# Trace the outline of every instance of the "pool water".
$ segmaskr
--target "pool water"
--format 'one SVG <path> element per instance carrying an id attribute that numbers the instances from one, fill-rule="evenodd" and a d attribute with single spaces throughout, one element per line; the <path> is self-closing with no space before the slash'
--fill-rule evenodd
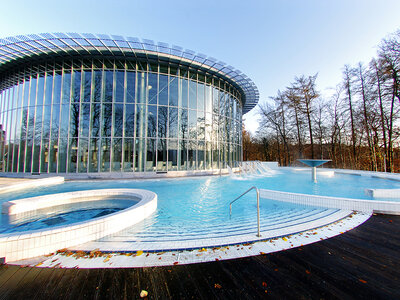
<path id="1" fill-rule="evenodd" d="M 400 182 L 390 180 L 350 175 L 336 175 L 332 177 L 318 175 L 318 183 L 311 182 L 310 173 L 305 171 L 295 172 L 291 170 L 281 170 L 272 176 L 257 176 L 244 178 L 236 176 L 208 176 L 196 178 L 187 178 L 143 180 L 75 181 L 56 186 L 41 188 L 1 195 L 0 202 L 52 193 L 58 193 L 92 189 L 123 188 L 136 188 L 149 190 L 155 192 L 158 196 L 158 207 L 155 214 L 131 228 L 119 234 L 119 239 L 131 241 L 150 241 L 159 238 L 175 240 L 181 238 L 206 238 L 212 236 L 256 232 L 256 201 L 255 190 L 249 193 L 233 204 L 232 217 L 229 216 L 229 203 L 243 192 L 253 186 L 264 189 L 329 196 L 364 199 L 370 199 L 364 192 L 365 188 L 400 188 Z M 307 220 L 334 213 L 336 209 L 330 209 L 304 206 L 265 199 L 260 199 L 260 211 L 262 223 L 262 228 L 273 228 Z M 3 222 L 0 230 L 5 230 Z"/>
<path id="2" fill-rule="evenodd" d="M 108 215 L 129 207 L 138 202 L 138 200 L 116 198 L 104 200 L 79 202 L 71 204 L 58 205 L 14 215 L 2 215 L 0 229 L 0 233 L 11 233 L 28 231 L 32 230 L 45 229 L 58 226 L 64 226 L 79 222 L 84 220 L 88 220 Z"/>

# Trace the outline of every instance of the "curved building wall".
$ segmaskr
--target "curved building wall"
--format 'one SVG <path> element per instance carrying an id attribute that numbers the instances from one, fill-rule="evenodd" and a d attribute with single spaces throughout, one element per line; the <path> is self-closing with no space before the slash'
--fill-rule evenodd
<path id="1" fill-rule="evenodd" d="M 231 166 L 241 159 L 242 104 L 240 92 L 222 77 L 177 65 L 108 58 L 59 58 L 19 66 L 2 74 L 0 96 L 0 168 L 3 172 L 46 173 L 137 172 L 203 170 L 226 168 L 227 164 Z"/>

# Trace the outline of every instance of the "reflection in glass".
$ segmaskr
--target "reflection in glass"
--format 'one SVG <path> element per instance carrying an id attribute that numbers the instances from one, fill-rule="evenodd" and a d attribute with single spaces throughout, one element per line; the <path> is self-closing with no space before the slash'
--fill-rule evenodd
<path id="1" fill-rule="evenodd" d="M 159 67 L 156 62 L 150 67 L 155 72 L 148 72 L 146 63 L 136 74 L 136 62 L 108 60 L 84 60 L 74 60 L 66 59 L 57 63 L 52 62 L 40 67 L 27 66 L 9 76 L 16 84 L 0 92 L 0 122 L 6 132 L 7 143 L 0 143 L 0 167 L 6 171 L 51 173 L 80 172 L 145 172 L 200 169 L 205 170 L 224 168 L 228 164 L 234 166 L 236 161 L 241 159 L 241 134 L 242 110 L 239 93 L 226 82 L 209 75 L 198 75 L 197 70 L 189 71 L 172 65 Z M 16 81 L 13 77 L 21 76 Z M 128 69 L 122 70 L 126 64 Z M 114 64 L 118 70 L 114 71 Z"/>

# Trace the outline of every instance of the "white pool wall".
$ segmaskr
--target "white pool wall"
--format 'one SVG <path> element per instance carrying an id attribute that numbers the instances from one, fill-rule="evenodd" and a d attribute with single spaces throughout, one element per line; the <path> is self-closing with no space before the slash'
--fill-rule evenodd
<path id="1" fill-rule="evenodd" d="M 119 196 L 139 198 L 139 202 L 128 208 L 99 218 L 84 221 L 66 226 L 61 226 L 55 227 L 45 230 L 35 230 L 16 233 L 0 234 L 0 257 L 6 262 L 10 262 L 33 257 L 49 254 L 58 250 L 95 240 L 122 230 L 139 222 L 154 212 L 157 207 L 157 195 L 151 191 L 136 189 L 103 189 L 105 190 L 82 191 L 43 196 L 39 197 L 34 201 L 41 207 L 45 204 L 49 207 L 49 198 L 54 199 L 54 195 L 59 200 L 52 202 L 54 206 L 59 205 L 69 198 L 68 203 L 84 201 L 86 198 L 93 202 L 93 197 L 106 197 Z M 7 208 L 16 207 L 10 211 L 15 212 L 19 211 L 18 206 L 24 206 L 29 199 L 14 200 L 12 205 L 5 205 L 7 212 Z"/>

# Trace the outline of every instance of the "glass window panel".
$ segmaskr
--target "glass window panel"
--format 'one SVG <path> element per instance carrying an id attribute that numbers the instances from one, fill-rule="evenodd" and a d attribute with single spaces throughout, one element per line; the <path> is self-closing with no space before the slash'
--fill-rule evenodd
<path id="1" fill-rule="evenodd" d="M 78 172 L 82 173 L 86 173 L 87 172 L 88 160 L 88 139 L 84 138 L 85 139 L 80 138 L 79 141 L 79 149 Z"/>
<path id="2" fill-rule="evenodd" d="M 156 169 L 156 140 L 154 139 L 147 139 L 146 159 L 146 171 L 154 172 Z"/>
<path id="3" fill-rule="evenodd" d="M 180 107 L 187 108 L 188 106 L 188 81 L 184 79 L 180 79 L 180 87 L 179 85 L 180 90 L 179 97 L 179 101 L 178 106 Z"/>
<path id="4" fill-rule="evenodd" d="M 99 103 L 92 103 L 91 110 L 91 116 L 90 120 L 91 124 L 90 123 L 91 129 L 91 137 L 99 137 L 100 135 L 100 122 L 101 108 L 101 104 Z"/>
<path id="5" fill-rule="evenodd" d="M 61 105 L 61 111 L 60 130 L 60 136 L 64 138 L 67 137 L 68 133 L 69 116 L 70 110 L 69 105 L 65 104 Z"/>
<path id="6" fill-rule="evenodd" d="M 141 104 L 137 104 L 139 105 L 136 105 L 136 137 L 144 138 L 146 134 L 146 105 Z"/>
<path id="7" fill-rule="evenodd" d="M 113 149 L 112 156 L 112 160 L 111 171 L 118 172 L 122 171 L 121 170 L 122 156 L 122 139 L 120 138 L 114 138 L 112 141 L 112 151 Z"/>
<path id="8" fill-rule="evenodd" d="M 148 103 L 151 104 L 157 104 L 157 100 L 158 82 L 158 75 L 156 74 L 151 73 L 149 74 L 148 75 L 148 92 L 149 90 L 148 99 Z"/>
<path id="9" fill-rule="evenodd" d="M 160 65 L 160 73 L 163 73 L 168 74 L 168 65 Z"/>
<path id="10" fill-rule="evenodd" d="M 71 84 L 71 73 L 64 73 L 63 77 L 62 94 L 62 103 L 65 104 L 69 103 L 70 102 Z"/>
<path id="11" fill-rule="evenodd" d="M 197 83 L 193 81 L 189 81 L 189 108 L 193 109 L 197 109 Z"/>
<path id="12" fill-rule="evenodd" d="M 198 161 L 197 167 L 200 171 L 201 170 L 205 168 L 205 162 L 204 147 L 205 145 L 203 141 L 199 141 L 198 144 L 198 149 L 197 153 L 198 157 L 197 161 Z"/>
<path id="13" fill-rule="evenodd" d="M 168 137 L 167 136 L 168 124 L 168 107 L 160 106 L 158 108 L 158 136 L 164 138 Z"/>
<path id="14" fill-rule="evenodd" d="M 114 136 L 118 137 L 122 137 L 123 127 L 123 123 L 124 105 L 122 104 L 114 104 L 114 110 L 113 108 L 114 118 L 114 126 L 113 124 L 114 132 Z"/>
<path id="15" fill-rule="evenodd" d="M 134 72 L 128 72 L 126 73 L 127 79 L 126 98 L 126 102 L 129 103 L 134 103 L 135 99 L 135 89 L 136 73 Z"/>
<path id="16" fill-rule="evenodd" d="M 35 119 L 36 117 L 35 124 L 35 128 L 33 154 L 33 167 L 32 172 L 39 172 L 40 149 L 41 142 L 42 136 L 41 138 L 42 130 L 42 124 L 43 110 L 43 106 L 38 106 L 36 109 L 36 114 Z"/>
<path id="17" fill-rule="evenodd" d="M 200 140 L 204 140 L 205 136 L 205 115 L 204 111 L 198 111 L 197 114 L 197 134 L 198 134 L 197 138 Z"/>
<path id="18" fill-rule="evenodd" d="M 167 171 L 167 139 L 158 139 L 157 148 L 157 164 L 156 169 L 158 172 Z"/>
<path id="19" fill-rule="evenodd" d="M 31 106 L 35 106 L 36 102 L 36 96 L 37 80 L 36 76 L 31 78 L 30 93 L 30 98 L 29 105 Z"/>
<path id="20" fill-rule="evenodd" d="M 91 96 L 91 90 L 92 72 L 90 71 L 85 71 L 84 74 L 83 91 L 83 102 L 90 102 Z"/>
<path id="21" fill-rule="evenodd" d="M 95 71 L 94 71 L 93 96 L 93 101 L 96 102 L 101 102 L 101 98 L 102 82 L 102 71 L 97 70 Z"/>
<path id="22" fill-rule="evenodd" d="M 58 156 L 58 173 L 65 173 L 66 171 L 67 158 L 67 154 L 68 140 L 65 138 L 61 138 L 59 139 Z"/>
<path id="23" fill-rule="evenodd" d="M 196 168 L 197 152 L 197 142 L 194 140 L 190 140 L 188 144 L 188 169 L 191 170 L 195 169 Z"/>
<path id="24" fill-rule="evenodd" d="M 205 123 L 205 137 L 206 141 L 211 141 L 212 135 L 212 114 L 210 113 L 206 113 L 205 116 L 206 116 Z"/>
<path id="25" fill-rule="evenodd" d="M 126 172 L 132 172 L 133 170 L 133 163 L 134 143 L 134 139 L 132 138 L 125 138 L 124 141 L 124 159 L 123 170 Z"/>
<path id="26" fill-rule="evenodd" d="M 24 85 L 24 86 L 23 107 L 28 107 L 29 103 L 29 93 L 30 83 L 29 79 L 26 79 Z"/>
<path id="27" fill-rule="evenodd" d="M 179 128 L 178 135 L 180 139 L 184 139 L 189 138 L 188 133 L 188 114 L 187 109 L 179 109 Z"/>
<path id="28" fill-rule="evenodd" d="M 115 102 L 124 102 L 125 78 L 125 72 L 123 71 L 116 71 L 116 78 L 115 97 Z"/>
<path id="29" fill-rule="evenodd" d="M 146 101 L 146 87 L 147 73 L 142 72 L 138 72 L 137 77 L 137 97 L 136 102 L 139 103 L 145 103 Z"/>
<path id="30" fill-rule="evenodd" d="M 168 115 L 169 121 L 169 137 L 172 138 L 177 138 L 178 136 L 178 109 L 176 108 L 169 108 L 169 117 Z"/>
<path id="31" fill-rule="evenodd" d="M 69 148 L 68 157 L 68 171 L 69 173 L 73 173 L 76 172 L 77 168 L 78 150 L 78 139 L 76 138 L 73 138 L 69 139 L 69 145 L 68 150 Z"/>
<path id="32" fill-rule="evenodd" d="M 18 163 L 19 145 L 19 141 L 15 141 L 14 147 L 13 162 L 13 172 L 18 172 Z M 1 144 L 0 147 L 0 171 L 1 169 L 1 154 L 2 150 L 1 149 Z"/>
<path id="33" fill-rule="evenodd" d="M 197 109 L 203 111 L 204 111 L 204 94 L 205 96 L 204 88 L 204 84 L 198 84 L 197 89 Z"/>
<path id="34" fill-rule="evenodd" d="M 19 154 L 19 166 L 18 171 L 20 172 L 24 172 L 25 160 L 26 147 L 26 143 L 25 136 L 21 139 L 20 143 Z"/>
<path id="35" fill-rule="evenodd" d="M 104 102 L 112 102 L 113 100 L 113 71 L 106 71 L 104 72 L 105 76 L 104 93 Z"/>
<path id="36" fill-rule="evenodd" d="M 70 105 L 70 127 L 69 125 L 70 131 L 70 137 L 78 137 L 79 131 L 79 121 L 80 109 L 80 105 L 77 103 Z"/>
<path id="37" fill-rule="evenodd" d="M 205 155 L 206 161 L 206 169 L 211 169 L 212 167 L 212 153 L 211 148 L 212 150 L 212 146 L 211 142 L 206 142 L 206 147 L 205 151 L 206 151 Z"/>
<path id="38" fill-rule="evenodd" d="M 135 140 L 135 167 L 137 172 L 142 172 L 144 171 L 145 155 L 146 139 L 142 138 L 138 138 L 136 139 Z"/>
<path id="39" fill-rule="evenodd" d="M 206 84 L 205 95 L 205 108 L 206 112 L 211 113 L 212 111 L 212 90 L 211 86 L 207 85 Z"/>
<path id="40" fill-rule="evenodd" d="M 219 167 L 219 153 L 217 145 L 218 147 L 218 145 L 215 141 L 212 146 L 213 146 L 212 151 L 212 157 L 213 163 L 212 168 L 214 169 L 218 169 Z"/>
<path id="41" fill-rule="evenodd" d="M 147 137 L 156 137 L 157 135 L 157 106 L 153 105 L 148 105 L 147 108 L 147 130 Z"/>
<path id="42" fill-rule="evenodd" d="M 44 104 L 47 105 L 51 105 L 52 96 L 53 88 L 53 74 L 49 73 L 51 74 L 48 73 L 46 77 L 46 85 L 44 97 Z"/>
<path id="43" fill-rule="evenodd" d="M 81 106 L 81 111 L 80 109 L 81 114 L 80 123 L 80 137 L 88 137 L 89 135 L 89 131 L 90 113 L 90 104 L 88 103 L 83 103 Z"/>
<path id="44" fill-rule="evenodd" d="M 189 134 L 190 139 L 197 139 L 197 114 L 196 110 L 188 110 L 189 116 L 188 126 Z"/>
<path id="45" fill-rule="evenodd" d="M 185 139 L 181 139 L 179 140 L 178 159 L 178 166 L 179 170 L 187 170 L 187 160 L 188 156 L 187 155 L 188 145 L 188 141 Z"/>
<path id="46" fill-rule="evenodd" d="M 172 106 L 178 106 L 178 102 L 179 88 L 178 81 L 179 83 L 178 77 L 170 76 L 169 95 L 169 105 Z"/>
<path id="47" fill-rule="evenodd" d="M 74 70 L 72 78 L 73 77 L 72 82 L 73 80 L 72 93 L 71 102 L 80 102 L 81 81 L 81 72 L 79 71 L 75 71 Z"/>
<path id="48" fill-rule="evenodd" d="M 168 170 L 171 171 L 176 171 L 178 168 L 178 140 L 174 139 L 170 139 L 168 142 Z"/>
<path id="49" fill-rule="evenodd" d="M 89 156 L 89 172 L 98 172 L 99 157 L 100 139 L 98 138 L 92 138 L 90 139 Z"/>
<path id="50" fill-rule="evenodd" d="M 212 106 L 213 108 L 213 112 L 214 114 L 218 114 L 219 105 L 218 101 L 219 97 L 219 90 L 215 88 L 213 88 L 213 102 Z"/>
<path id="51" fill-rule="evenodd" d="M 103 172 L 109 172 L 110 170 L 110 157 L 111 143 L 111 139 L 107 138 L 102 138 L 101 141 L 101 166 L 100 171 Z"/>
<path id="52" fill-rule="evenodd" d="M 40 74 L 39 76 L 38 85 L 37 98 L 36 105 L 43 105 L 44 89 L 45 79 L 44 74 Z"/>
<path id="53" fill-rule="evenodd" d="M 61 90 L 62 80 L 62 76 L 59 72 L 61 71 L 57 71 L 54 79 L 53 98 L 52 100 L 53 104 L 59 104 L 61 99 Z M 45 100 L 49 100 L 49 102 L 46 101 L 45 104 L 51 104 L 51 98 Z M 50 84 L 52 83 L 50 82 L 49 82 Z M 47 81 L 46 84 L 47 86 Z"/>
<path id="54" fill-rule="evenodd" d="M 168 105 L 168 76 L 164 75 L 160 75 L 159 78 L 159 91 L 158 89 L 159 97 L 159 105 Z"/>
<path id="55" fill-rule="evenodd" d="M 135 126 L 134 122 L 135 112 L 135 105 L 133 104 L 126 104 L 125 107 L 125 127 L 124 125 L 125 131 L 125 137 L 134 137 L 134 130 Z"/>
<path id="56" fill-rule="evenodd" d="M 58 151 L 58 139 L 53 139 L 49 142 L 51 142 L 50 147 L 50 152 L 49 154 L 48 142 L 42 142 L 42 157 L 41 161 L 42 167 L 46 169 L 47 168 L 46 163 L 48 166 L 48 171 L 52 173 L 58 172 L 57 171 Z"/>
<path id="57" fill-rule="evenodd" d="M 111 137 L 111 133 L 112 117 L 112 104 L 108 103 L 104 103 L 106 104 L 103 104 L 102 123 L 102 136 L 105 137 Z"/>

